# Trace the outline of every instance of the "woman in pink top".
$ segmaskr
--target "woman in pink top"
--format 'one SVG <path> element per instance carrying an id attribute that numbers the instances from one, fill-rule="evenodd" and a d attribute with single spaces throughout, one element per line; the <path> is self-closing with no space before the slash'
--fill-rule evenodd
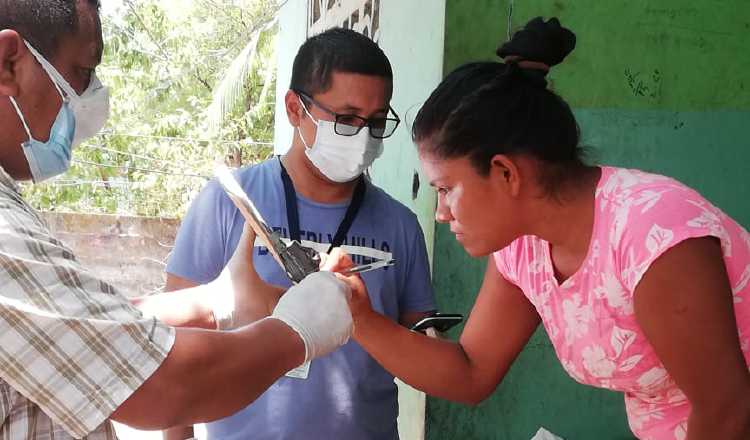
<path id="1" fill-rule="evenodd" d="M 669 178 L 628 169 L 586 166 L 582 161 L 577 124 L 567 103 L 546 87 L 545 74 L 575 47 L 575 36 L 553 19 L 547 22 L 536 18 L 497 51 L 505 63 L 482 62 L 465 65 L 448 75 L 420 110 L 412 129 L 423 166 L 438 194 L 437 221 L 449 224 L 457 239 L 472 257 L 492 254 L 473 310 L 458 343 L 431 339 L 397 326 L 372 310 L 363 287 L 352 279 L 356 293 L 351 303 L 355 324 L 354 338 L 393 374 L 431 395 L 469 403 L 479 402 L 492 393 L 541 321 L 566 371 L 579 382 L 624 393 L 630 426 L 637 437 L 650 440 L 750 440 L 750 234 L 693 190 Z"/>

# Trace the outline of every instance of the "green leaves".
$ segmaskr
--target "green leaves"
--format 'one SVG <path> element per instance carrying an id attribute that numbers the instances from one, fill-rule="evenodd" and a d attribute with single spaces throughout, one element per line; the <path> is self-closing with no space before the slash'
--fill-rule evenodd
<path id="1" fill-rule="evenodd" d="M 111 117 L 103 133 L 75 149 L 73 166 L 68 173 L 50 182 L 37 185 L 24 185 L 24 194 L 37 209 L 83 212 L 174 217 L 181 216 L 206 181 L 216 160 L 223 160 L 228 153 L 241 152 L 244 164 L 265 159 L 272 153 L 273 122 L 275 81 L 275 18 L 277 4 L 275 0 L 234 1 L 225 0 L 125 0 L 121 8 L 102 17 L 105 45 L 104 59 L 97 72 L 111 92 Z"/>

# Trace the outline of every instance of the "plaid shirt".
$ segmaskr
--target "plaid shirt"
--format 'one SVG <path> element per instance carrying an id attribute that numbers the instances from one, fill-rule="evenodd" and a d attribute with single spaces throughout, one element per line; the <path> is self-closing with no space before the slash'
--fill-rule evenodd
<path id="1" fill-rule="evenodd" d="M 71 438 L 116 439 L 108 418 L 162 363 L 174 343 L 174 330 L 153 319 L 146 319 L 115 289 L 81 266 L 70 250 L 52 236 L 46 224 L 21 197 L 13 180 L 0 167 L 0 439 L 67 439 Z"/>

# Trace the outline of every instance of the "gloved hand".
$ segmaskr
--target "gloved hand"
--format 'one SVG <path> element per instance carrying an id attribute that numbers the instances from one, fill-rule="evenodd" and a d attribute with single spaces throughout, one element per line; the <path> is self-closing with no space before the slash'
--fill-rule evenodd
<path id="1" fill-rule="evenodd" d="M 271 316 L 284 322 L 299 334 L 305 345 L 305 362 L 330 353 L 348 341 L 352 331 L 352 317 L 347 302 L 351 294 L 349 287 L 332 273 L 323 271 L 310 274 L 298 284 L 290 288 L 280 299 Z"/>

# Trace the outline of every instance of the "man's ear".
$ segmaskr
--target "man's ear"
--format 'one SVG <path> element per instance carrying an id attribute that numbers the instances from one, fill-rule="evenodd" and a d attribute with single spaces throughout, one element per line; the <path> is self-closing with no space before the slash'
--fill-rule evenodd
<path id="1" fill-rule="evenodd" d="M 490 161 L 490 178 L 494 184 L 498 185 L 506 191 L 509 196 L 513 197 L 517 197 L 520 192 L 522 178 L 518 164 L 509 156 L 499 154 L 492 157 Z"/>
<path id="2" fill-rule="evenodd" d="M 12 30 L 2 30 L 0 33 L 0 96 L 12 96 L 14 97 L 18 95 L 20 86 L 18 80 L 17 63 L 28 50 L 25 46 L 19 34 Z"/>
<path id="3" fill-rule="evenodd" d="M 301 121 L 304 117 L 304 110 L 300 101 L 300 97 L 293 90 L 288 90 L 285 96 L 285 105 L 286 111 L 290 124 L 294 127 L 298 127 L 301 123 Z"/>

